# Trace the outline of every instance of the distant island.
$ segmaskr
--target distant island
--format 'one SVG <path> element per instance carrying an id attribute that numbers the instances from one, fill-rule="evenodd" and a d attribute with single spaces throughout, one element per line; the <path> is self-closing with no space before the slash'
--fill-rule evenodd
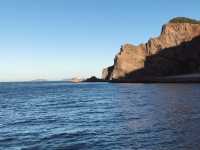
<path id="1" fill-rule="evenodd" d="M 85 80 L 77 77 L 73 77 L 75 78 L 66 79 L 60 80 L 62 81 L 75 83 L 79 83 Z"/>
<path id="2" fill-rule="evenodd" d="M 120 51 L 116 56 L 114 60 L 114 64 L 102 70 L 102 79 L 95 81 L 122 82 L 134 82 L 132 83 L 141 82 L 141 83 L 154 82 L 200 82 L 200 21 L 184 17 L 177 17 L 170 20 L 167 24 L 163 25 L 160 36 L 154 38 L 150 38 L 148 42 L 141 44 L 137 46 L 130 44 L 125 44 L 121 46 Z M 195 74 L 195 76 L 192 75 Z"/>
<path id="3" fill-rule="evenodd" d="M 33 80 L 29 81 L 31 82 L 47 82 L 49 80 L 43 79 L 35 79 Z"/>

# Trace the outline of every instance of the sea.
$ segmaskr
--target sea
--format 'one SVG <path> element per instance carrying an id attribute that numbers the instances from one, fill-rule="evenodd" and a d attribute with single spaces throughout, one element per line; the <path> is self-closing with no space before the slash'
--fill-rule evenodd
<path id="1" fill-rule="evenodd" d="M 200 150 L 200 84 L 136 84 L 104 83 L 78 83 L 56 82 L 15 82 L 5 83 L 0 83 L 0 150 Z"/>

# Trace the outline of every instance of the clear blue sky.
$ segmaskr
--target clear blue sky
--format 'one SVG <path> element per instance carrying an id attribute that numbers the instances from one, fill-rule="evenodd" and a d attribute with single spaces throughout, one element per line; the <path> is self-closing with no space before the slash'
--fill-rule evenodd
<path id="1" fill-rule="evenodd" d="M 0 0 L 0 81 L 32 80 L 33 79 L 43 78 L 51 80 L 56 80 L 78 76 L 81 77 L 87 77 L 91 75 L 101 76 L 101 72 L 102 68 L 113 64 L 113 58 L 123 43 L 129 43 L 136 44 L 147 41 L 151 37 L 159 35 L 162 24 L 166 23 L 171 18 L 177 16 L 182 16 L 191 17 L 196 19 L 200 19 L 200 0 Z"/>

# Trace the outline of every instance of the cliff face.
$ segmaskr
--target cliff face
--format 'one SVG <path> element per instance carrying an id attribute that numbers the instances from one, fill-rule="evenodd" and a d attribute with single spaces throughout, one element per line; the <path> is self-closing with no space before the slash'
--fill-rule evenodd
<path id="1" fill-rule="evenodd" d="M 110 80 L 130 78 L 144 77 L 151 76 L 162 76 L 179 74 L 183 73 L 189 73 L 189 70 L 184 72 L 184 69 L 180 70 L 177 66 L 180 67 L 180 65 L 186 64 L 189 59 L 197 59 L 192 57 L 197 57 L 198 53 L 198 50 L 195 50 L 195 52 L 190 52 L 192 53 L 190 58 L 188 58 L 191 53 L 187 53 L 195 48 L 190 43 L 194 39 L 200 36 L 200 24 L 184 23 L 168 23 L 162 27 L 162 30 L 160 36 L 155 38 L 150 39 L 147 43 L 136 46 L 130 44 L 126 44 L 121 47 L 120 52 L 116 56 L 114 61 L 114 65 L 103 70 L 102 77 L 103 79 Z M 197 68 L 198 62 L 193 62 L 196 67 L 193 71 Z M 200 60 L 200 55 L 198 57 Z"/>

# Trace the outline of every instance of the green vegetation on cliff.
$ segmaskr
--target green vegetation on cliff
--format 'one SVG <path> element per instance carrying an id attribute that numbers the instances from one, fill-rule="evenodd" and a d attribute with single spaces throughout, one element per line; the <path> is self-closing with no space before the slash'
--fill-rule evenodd
<path id="1" fill-rule="evenodd" d="M 187 23 L 196 24 L 200 24 L 200 21 L 197 20 L 184 17 L 177 17 L 172 19 L 168 22 L 171 23 Z"/>

